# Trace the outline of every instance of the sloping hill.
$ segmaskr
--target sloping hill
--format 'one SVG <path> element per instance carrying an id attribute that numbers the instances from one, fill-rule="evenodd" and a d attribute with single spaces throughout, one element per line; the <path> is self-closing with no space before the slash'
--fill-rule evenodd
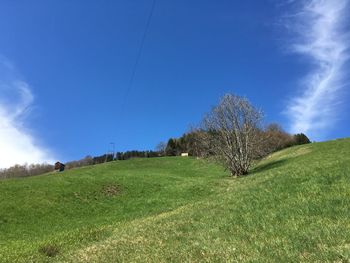
<path id="1" fill-rule="evenodd" d="M 221 262 L 226 261 L 249 262 L 332 261 L 347 262 L 350 258 L 350 139 L 334 141 L 290 148 L 274 154 L 257 164 L 249 176 L 236 179 L 228 178 L 226 173 L 219 167 L 201 160 L 186 158 L 138 159 L 112 163 L 68 171 L 63 174 L 53 174 L 29 178 L 0 181 L 0 262 L 126 262 Z"/>

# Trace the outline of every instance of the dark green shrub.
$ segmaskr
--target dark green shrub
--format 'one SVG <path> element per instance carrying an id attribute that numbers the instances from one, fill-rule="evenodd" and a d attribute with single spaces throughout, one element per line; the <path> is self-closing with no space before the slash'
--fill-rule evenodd
<path id="1" fill-rule="evenodd" d="M 57 246 L 49 244 L 50 245 L 46 245 L 42 246 L 39 248 L 39 252 L 47 256 L 48 257 L 55 257 L 59 252 L 59 248 Z"/>

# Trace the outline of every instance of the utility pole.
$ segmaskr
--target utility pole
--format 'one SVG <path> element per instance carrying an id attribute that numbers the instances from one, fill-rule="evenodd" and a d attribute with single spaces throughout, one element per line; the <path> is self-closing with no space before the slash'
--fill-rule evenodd
<path id="1" fill-rule="evenodd" d="M 115 157 L 115 144 L 116 143 L 112 142 L 109 144 L 112 146 L 111 149 L 112 150 L 111 153 L 113 157 L 113 161 Z"/>
<path id="2" fill-rule="evenodd" d="M 110 142 L 108 148 L 108 149 L 106 153 L 105 162 L 107 162 L 108 158 L 108 156 L 112 155 L 112 159 L 114 160 L 115 156 L 115 144 L 114 142 Z"/>

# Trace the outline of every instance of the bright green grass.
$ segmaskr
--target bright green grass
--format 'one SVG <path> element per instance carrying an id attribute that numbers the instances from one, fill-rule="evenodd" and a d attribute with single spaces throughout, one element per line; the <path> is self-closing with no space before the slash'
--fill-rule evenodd
<path id="1" fill-rule="evenodd" d="M 203 161 L 189 158 L 173 158 L 139 159 L 111 163 L 54 174 L 29 178 L 0 181 L 0 262 L 226 262 L 350 262 L 350 139 L 329 142 L 295 147 L 276 153 L 257 164 L 249 176 L 236 179 L 229 178 L 221 168 Z M 38 250 L 49 245 L 57 249 L 58 253 L 55 257 L 49 257 Z M 121 192 L 111 197 L 104 189 L 116 185 Z"/>

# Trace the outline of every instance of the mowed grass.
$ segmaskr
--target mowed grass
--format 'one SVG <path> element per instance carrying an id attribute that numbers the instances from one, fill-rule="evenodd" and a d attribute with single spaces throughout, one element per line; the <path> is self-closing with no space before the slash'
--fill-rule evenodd
<path id="1" fill-rule="evenodd" d="M 350 138 L 290 148 L 274 154 L 256 164 L 249 176 L 235 179 L 229 177 L 219 166 L 191 158 L 177 158 L 138 159 L 111 163 L 68 171 L 61 174 L 53 174 L 29 178 L 0 181 L 0 262 L 7 262 L 350 262 Z"/>

